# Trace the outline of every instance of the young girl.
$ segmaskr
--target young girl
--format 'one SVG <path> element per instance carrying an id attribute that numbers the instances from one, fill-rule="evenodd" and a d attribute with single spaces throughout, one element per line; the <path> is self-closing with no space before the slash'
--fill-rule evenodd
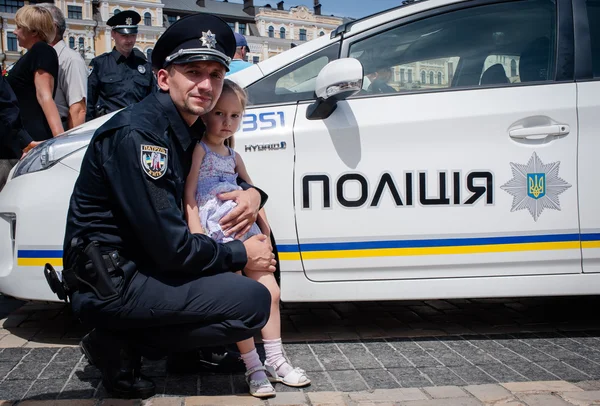
<path id="1" fill-rule="evenodd" d="M 244 90 L 232 81 L 225 79 L 221 96 L 213 110 L 202 117 L 206 127 L 206 131 L 201 141 L 196 145 L 193 155 L 192 167 L 185 186 L 185 202 L 187 219 L 191 233 L 204 233 L 219 242 L 227 242 L 236 238 L 243 241 L 253 235 L 264 234 L 270 239 L 270 227 L 267 221 L 264 209 L 260 210 L 257 221 L 244 236 L 226 236 L 219 225 L 220 219 L 236 206 L 233 201 L 221 201 L 216 195 L 241 188 L 235 183 L 238 176 L 248 183 L 252 184 L 242 159 L 233 149 L 233 135 L 239 128 L 245 107 L 247 98 Z M 250 394 L 257 397 L 266 397 L 274 395 L 275 391 L 270 382 L 280 382 L 293 387 L 301 387 L 311 383 L 304 370 L 297 368 L 293 368 L 283 354 L 280 330 L 280 316 L 279 305 L 280 291 L 273 274 L 269 272 L 248 272 L 247 276 L 265 285 L 270 292 L 272 300 L 270 318 L 261 332 L 267 359 L 263 367 L 258 355 L 252 338 L 237 343 L 239 349 L 247 370 L 246 379 L 250 388 Z"/>

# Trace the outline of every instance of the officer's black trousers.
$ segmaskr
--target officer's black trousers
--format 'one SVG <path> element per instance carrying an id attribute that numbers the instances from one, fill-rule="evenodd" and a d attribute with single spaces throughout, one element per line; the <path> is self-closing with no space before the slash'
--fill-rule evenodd
<path id="1" fill-rule="evenodd" d="M 205 276 L 195 279 L 182 279 L 182 277 L 150 276 L 137 272 L 121 298 L 109 303 L 100 302 L 92 293 L 76 293 L 72 299 L 74 312 L 83 322 L 99 329 L 109 330 L 142 346 L 165 354 L 207 347 L 234 343 L 254 336 L 267 323 L 270 313 L 270 294 L 263 285 L 246 277 L 233 273 L 227 273 Z"/>

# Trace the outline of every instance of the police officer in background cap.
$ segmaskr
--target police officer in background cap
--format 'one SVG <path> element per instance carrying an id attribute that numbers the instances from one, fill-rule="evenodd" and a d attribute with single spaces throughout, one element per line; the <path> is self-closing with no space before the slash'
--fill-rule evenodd
<path id="1" fill-rule="evenodd" d="M 136 11 L 128 10 L 116 14 L 107 21 L 107 25 L 112 27 L 111 36 L 115 42 L 115 46 L 111 52 L 105 53 L 91 60 L 91 72 L 88 78 L 88 91 L 86 115 L 86 121 L 123 108 L 140 101 L 155 89 L 156 85 L 150 63 L 146 59 L 143 53 L 133 48 L 137 40 L 138 27 L 141 17 Z"/>
<path id="2" fill-rule="evenodd" d="M 228 25 L 217 16 L 198 14 L 180 19 L 165 31 L 156 44 L 152 57 L 160 90 L 118 113 L 96 131 L 87 150 L 71 197 L 64 242 L 63 277 L 74 313 L 84 323 L 94 328 L 80 343 L 89 361 L 100 368 L 105 388 L 114 396 L 144 398 L 155 394 L 154 382 L 140 374 L 141 354 L 150 359 L 188 351 L 193 354 L 203 347 L 233 343 L 252 337 L 266 324 L 270 314 L 270 294 L 262 284 L 234 273 L 239 270 L 274 272 L 276 261 L 265 236 L 221 244 L 204 235 L 190 233 L 182 209 L 184 183 L 190 169 L 196 134 L 202 134 L 203 126 L 199 116 L 211 110 L 220 96 L 226 71 L 235 50 L 234 36 Z M 222 198 L 236 200 L 237 206 L 224 221 L 223 229 L 245 233 L 266 200 L 266 196 L 253 186 L 242 184 L 243 190 L 225 194 Z"/>

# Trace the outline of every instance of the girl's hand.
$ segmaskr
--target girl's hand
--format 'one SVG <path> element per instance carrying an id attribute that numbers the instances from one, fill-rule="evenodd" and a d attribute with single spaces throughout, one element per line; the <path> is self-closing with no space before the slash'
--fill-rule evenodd
<path id="1" fill-rule="evenodd" d="M 223 231 L 226 236 L 234 234 L 243 235 L 249 231 L 251 227 L 256 221 L 260 209 L 261 197 L 259 192 L 253 188 L 246 190 L 238 190 L 218 195 L 219 199 L 224 200 L 232 200 L 236 202 L 237 206 L 228 214 L 221 219 L 220 224 Z"/>

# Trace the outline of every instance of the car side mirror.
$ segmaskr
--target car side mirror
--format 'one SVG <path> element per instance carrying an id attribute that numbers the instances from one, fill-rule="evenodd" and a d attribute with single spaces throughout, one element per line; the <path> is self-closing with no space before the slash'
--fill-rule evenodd
<path id="1" fill-rule="evenodd" d="M 362 87 L 363 69 L 362 64 L 357 59 L 351 58 L 343 58 L 328 63 L 319 73 L 316 80 L 316 90 L 317 100 L 307 107 L 306 118 L 309 120 L 315 120 L 328 118 L 335 110 L 339 101 L 344 100 L 360 91 Z"/>

